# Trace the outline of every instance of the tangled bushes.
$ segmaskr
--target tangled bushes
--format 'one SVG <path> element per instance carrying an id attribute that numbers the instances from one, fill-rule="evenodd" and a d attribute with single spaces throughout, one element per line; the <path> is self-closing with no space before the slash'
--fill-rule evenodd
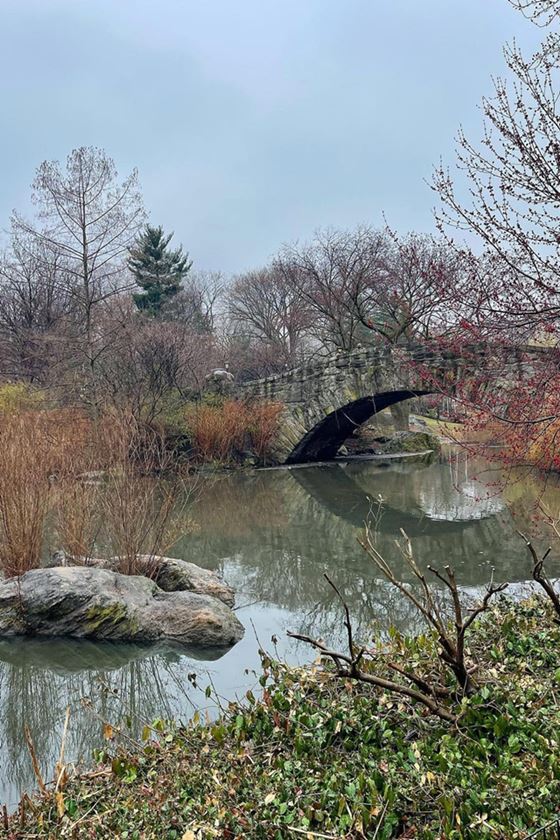
<path id="1" fill-rule="evenodd" d="M 0 569 L 10 577 L 39 566 L 45 547 L 45 533 L 48 523 L 58 538 L 58 546 L 75 556 L 89 557 L 100 539 L 117 555 L 123 557 L 123 571 L 134 573 L 136 554 L 157 554 L 169 548 L 191 525 L 184 510 L 191 491 L 182 480 L 180 467 L 189 465 L 165 432 L 140 421 L 130 411 L 111 411 L 92 418 L 83 409 L 46 407 L 37 393 L 17 385 L 0 386 Z M 184 412 L 184 425 L 190 439 L 191 459 L 230 464 L 242 459 L 249 453 L 254 462 L 264 464 L 270 460 L 282 407 L 274 402 L 249 403 L 230 399 L 190 404 Z"/>
<path id="2" fill-rule="evenodd" d="M 16 576 L 39 566 L 47 548 L 61 548 L 75 557 L 87 558 L 102 547 L 120 558 L 122 573 L 135 574 L 137 555 L 156 556 L 167 549 L 192 526 L 185 511 L 193 486 L 186 484 L 180 471 L 170 469 L 173 458 L 162 437 L 127 414 L 104 415 L 94 421 L 83 412 L 71 409 L 0 411 L 0 569 L 8 576 Z M 47 546 L 48 530 L 57 537 L 55 546 Z"/>
<path id="3" fill-rule="evenodd" d="M 40 564 L 46 522 L 54 496 L 55 482 L 73 472 L 77 464 L 81 465 L 89 446 L 89 423 L 81 413 L 74 411 L 62 410 L 7 411 L 0 414 L 0 566 L 7 575 L 17 575 Z"/>
<path id="4" fill-rule="evenodd" d="M 44 447 L 44 424 L 41 414 L 17 415 L 3 417 L 0 427 L 0 565 L 7 576 L 20 574 L 39 565 L 42 550 L 44 529 L 49 506 L 50 489 L 49 478 L 53 461 L 57 455 L 50 449 Z"/>

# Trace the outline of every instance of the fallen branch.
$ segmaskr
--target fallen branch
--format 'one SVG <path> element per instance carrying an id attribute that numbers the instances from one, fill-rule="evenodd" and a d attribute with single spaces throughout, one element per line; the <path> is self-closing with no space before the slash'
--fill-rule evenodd
<path id="1" fill-rule="evenodd" d="M 461 695 L 470 696 L 476 692 L 477 686 L 472 677 L 473 668 L 467 664 L 465 654 L 465 639 L 467 631 L 479 614 L 487 610 L 492 597 L 506 589 L 508 583 L 494 584 L 492 579 L 481 602 L 466 617 L 454 571 L 448 564 L 442 572 L 428 565 L 428 571 L 442 583 L 450 596 L 454 619 L 453 624 L 454 634 L 447 618 L 441 611 L 434 594 L 424 574 L 418 566 L 415 560 L 410 539 L 401 529 L 403 540 L 397 544 L 402 556 L 420 587 L 421 592 L 417 593 L 396 576 L 391 567 L 376 547 L 374 538 L 370 529 L 366 525 L 365 534 L 357 540 L 373 561 L 386 580 L 398 590 L 407 600 L 411 602 L 427 623 L 436 631 L 440 645 L 440 659 L 453 674 L 457 682 Z"/>
<path id="2" fill-rule="evenodd" d="M 421 691 L 395 682 L 364 671 L 357 667 L 355 661 L 341 652 L 329 650 L 321 641 L 303 634 L 288 632 L 288 636 L 306 643 L 318 650 L 323 657 L 330 658 L 335 664 L 337 677 L 349 679 L 373 685 L 378 688 L 407 697 L 422 704 L 435 715 L 448 722 L 456 723 L 457 717 L 440 704 L 432 697 Z M 349 667 L 342 667 L 340 662 L 346 662 Z"/>

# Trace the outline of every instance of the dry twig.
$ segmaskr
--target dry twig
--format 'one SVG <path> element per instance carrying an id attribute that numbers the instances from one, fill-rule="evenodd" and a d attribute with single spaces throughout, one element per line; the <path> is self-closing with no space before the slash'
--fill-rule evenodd
<path id="1" fill-rule="evenodd" d="M 545 571 L 545 562 L 551 551 L 550 546 L 546 551 L 542 557 L 539 557 L 534 546 L 531 542 L 521 531 L 516 531 L 524 541 L 530 553 L 532 560 L 532 576 L 536 583 L 540 585 L 547 595 L 551 602 L 556 614 L 555 622 L 560 624 L 560 599 Z"/>

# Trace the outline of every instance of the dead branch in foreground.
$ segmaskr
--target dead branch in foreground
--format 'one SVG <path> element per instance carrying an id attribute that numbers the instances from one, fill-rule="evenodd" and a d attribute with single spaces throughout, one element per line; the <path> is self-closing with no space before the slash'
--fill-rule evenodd
<path id="1" fill-rule="evenodd" d="M 551 551 L 550 546 L 540 559 L 535 548 L 529 539 L 519 529 L 517 532 L 524 541 L 530 553 L 532 561 L 532 576 L 536 583 L 538 583 L 545 592 L 550 600 L 557 616 L 555 619 L 556 623 L 560 624 L 560 599 L 556 591 L 545 570 L 545 562 Z"/>
<path id="2" fill-rule="evenodd" d="M 436 692 L 432 691 L 427 682 L 395 666 L 394 670 L 399 671 L 415 684 L 417 688 L 386 679 L 364 670 L 359 666 L 368 654 L 365 648 L 355 649 L 349 609 L 338 589 L 325 573 L 325 578 L 340 599 L 344 609 L 345 616 L 344 623 L 347 635 L 348 653 L 331 650 L 320 640 L 303 634 L 288 632 L 288 636 L 310 645 L 318 651 L 322 657 L 329 659 L 334 663 L 337 677 L 353 680 L 371 685 L 410 699 L 423 705 L 433 714 L 447 722 L 456 723 L 457 717 L 438 701 Z"/>
<path id="3" fill-rule="evenodd" d="M 417 565 L 413 554 L 411 542 L 405 532 L 401 530 L 403 539 L 397 545 L 405 562 L 420 586 L 419 593 L 396 577 L 391 567 L 375 546 L 375 537 L 367 525 L 363 536 L 359 538 L 359 542 L 387 581 L 411 602 L 429 626 L 436 631 L 440 646 L 440 659 L 453 674 L 457 682 L 460 694 L 464 696 L 470 696 L 476 692 L 477 686 L 472 676 L 474 668 L 467 663 L 465 653 L 465 639 L 468 629 L 479 615 L 486 611 L 492 598 L 506 589 L 508 583 L 496 584 L 491 580 L 482 601 L 466 615 L 460 596 L 454 570 L 447 564 L 442 572 L 430 566 L 426 567 L 444 586 L 450 597 L 453 613 L 453 620 L 451 624 L 440 607 L 435 596 L 424 574 Z"/>

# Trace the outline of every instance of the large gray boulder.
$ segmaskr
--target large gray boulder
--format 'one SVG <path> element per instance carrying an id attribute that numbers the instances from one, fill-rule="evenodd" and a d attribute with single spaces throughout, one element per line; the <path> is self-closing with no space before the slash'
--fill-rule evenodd
<path id="1" fill-rule="evenodd" d="M 11 578 L 0 582 L 0 637 L 23 635 L 84 638 L 117 641 L 152 642 L 164 641 L 196 647 L 230 647 L 242 638 L 244 630 L 236 615 L 226 604 L 214 597 L 190 592 L 165 592 L 153 581 L 141 576 L 127 576 L 101 568 L 70 566 L 32 570 L 17 578 Z"/>
<path id="2" fill-rule="evenodd" d="M 209 595 L 220 600 L 228 606 L 233 607 L 235 602 L 235 594 L 233 589 L 225 583 L 217 573 L 180 559 L 160 556 L 144 555 L 139 555 L 136 560 L 138 574 L 148 577 L 155 581 L 161 589 L 167 592 L 187 591 L 199 594 Z M 115 571 L 119 570 L 120 561 L 118 557 L 106 558 L 74 558 L 58 550 L 47 563 L 48 567 L 63 566 L 88 566 Z"/>

